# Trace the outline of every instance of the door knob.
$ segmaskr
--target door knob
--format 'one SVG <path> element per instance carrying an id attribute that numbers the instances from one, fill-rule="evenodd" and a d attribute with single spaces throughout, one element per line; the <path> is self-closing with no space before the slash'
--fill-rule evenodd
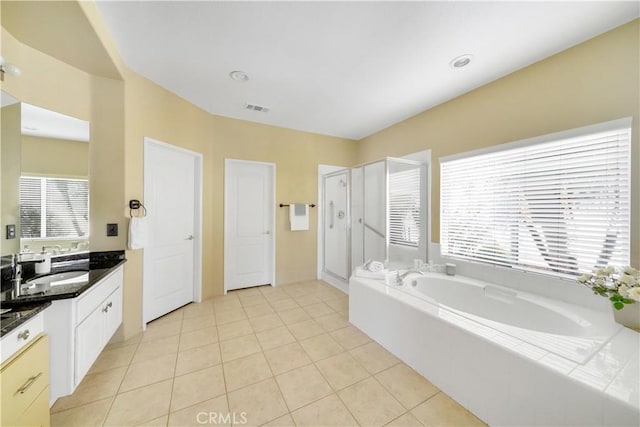
<path id="1" fill-rule="evenodd" d="M 193 240 L 194 238 L 194 236 L 193 235 L 189 235 L 186 239 L 187 240 Z"/>

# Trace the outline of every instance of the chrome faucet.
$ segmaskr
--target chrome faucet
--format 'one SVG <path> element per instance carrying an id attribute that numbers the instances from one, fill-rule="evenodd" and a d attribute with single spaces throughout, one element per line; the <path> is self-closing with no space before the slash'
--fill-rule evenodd
<path id="1" fill-rule="evenodd" d="M 398 285 L 402 285 L 403 283 L 404 278 L 406 278 L 409 274 L 414 273 L 421 275 L 425 275 L 422 271 L 415 269 L 411 268 L 404 271 L 406 272 L 401 273 L 398 271 L 396 271 L 396 284 Z"/>
<path id="2" fill-rule="evenodd" d="M 20 259 L 20 254 L 12 254 L 11 269 L 12 295 L 13 298 L 19 298 L 22 294 L 22 264 L 34 264 L 44 262 L 44 259 L 24 260 L 24 261 Z"/>
<path id="3" fill-rule="evenodd" d="M 21 283 L 22 279 L 21 277 L 22 271 L 22 267 L 19 261 L 19 254 L 12 254 L 11 268 L 11 272 L 12 292 L 13 298 L 21 297 Z"/>

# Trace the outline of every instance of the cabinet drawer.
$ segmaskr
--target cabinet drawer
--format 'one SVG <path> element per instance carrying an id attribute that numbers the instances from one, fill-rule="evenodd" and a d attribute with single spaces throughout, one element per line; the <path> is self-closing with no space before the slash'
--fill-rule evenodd
<path id="1" fill-rule="evenodd" d="M 1 362 L 3 363 L 19 350 L 27 344 L 32 343 L 39 334 L 43 333 L 44 329 L 43 313 L 41 312 L 8 334 L 2 337 L 0 349 L 1 355 Z"/>
<path id="2" fill-rule="evenodd" d="M 0 418 L 0 425 L 11 425 L 19 422 L 25 412 L 37 399 L 49 383 L 49 362 L 48 358 L 49 352 L 47 335 L 42 335 L 29 345 L 14 358 L 3 365 L 0 371 L 1 379 L 0 387 L 1 391 L 2 411 Z"/>
<path id="3" fill-rule="evenodd" d="M 109 275 L 104 279 L 92 287 L 90 290 L 80 297 L 76 304 L 76 323 L 78 324 L 90 314 L 112 293 L 123 283 L 123 268 L 121 267 Z"/>
<path id="4" fill-rule="evenodd" d="M 21 426 L 31 426 L 50 427 L 49 391 L 49 387 L 45 387 L 45 388 L 31 405 L 27 409 L 17 421 L 10 425 Z"/>

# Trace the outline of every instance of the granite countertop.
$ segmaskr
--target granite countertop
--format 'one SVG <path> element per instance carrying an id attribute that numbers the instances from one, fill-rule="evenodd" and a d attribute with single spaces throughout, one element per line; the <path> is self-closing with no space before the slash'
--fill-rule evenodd
<path id="1" fill-rule="evenodd" d="M 25 278 L 27 281 L 40 278 L 46 279 L 46 277 L 57 273 L 70 272 L 79 272 L 78 276 L 55 282 L 46 282 L 28 287 L 23 284 L 23 294 L 17 298 L 11 298 L 0 301 L 0 309 L 9 311 L 0 315 L 0 337 L 10 332 L 51 305 L 53 300 L 66 299 L 77 297 L 99 282 L 111 272 L 125 263 L 124 251 L 110 251 L 108 252 L 95 252 L 78 255 L 72 255 L 56 257 L 52 264 L 51 272 L 47 274 L 35 275 Z"/>
<path id="2" fill-rule="evenodd" d="M 45 301 L 47 302 L 33 303 L 26 303 L 18 306 L 12 307 L 10 312 L 7 312 L 0 315 L 0 338 L 4 336 L 38 314 L 51 305 L 51 301 Z M 9 307 L 2 307 L 5 309 Z"/>

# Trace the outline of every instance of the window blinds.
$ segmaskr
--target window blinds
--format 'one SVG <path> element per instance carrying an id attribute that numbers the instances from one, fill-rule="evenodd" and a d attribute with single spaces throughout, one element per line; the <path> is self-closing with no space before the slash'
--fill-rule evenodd
<path id="1" fill-rule="evenodd" d="M 419 166 L 411 166 L 411 169 L 394 172 L 389 172 L 389 243 L 417 247 L 419 243 L 420 233 L 420 219 L 421 187 L 420 182 L 421 174 L 421 170 Z"/>
<path id="2" fill-rule="evenodd" d="M 72 238 L 88 236 L 88 180 L 46 178 L 20 177 L 20 186 L 21 232 L 22 238 Z"/>
<path id="3" fill-rule="evenodd" d="M 441 161 L 441 248 L 443 255 L 469 260 L 565 276 L 573 276 L 607 265 L 625 265 L 629 263 L 630 239 L 630 121 L 615 121 L 600 126 L 607 129 L 588 133 L 576 131 L 577 135 L 527 144 L 506 144 L 504 150 Z"/>

